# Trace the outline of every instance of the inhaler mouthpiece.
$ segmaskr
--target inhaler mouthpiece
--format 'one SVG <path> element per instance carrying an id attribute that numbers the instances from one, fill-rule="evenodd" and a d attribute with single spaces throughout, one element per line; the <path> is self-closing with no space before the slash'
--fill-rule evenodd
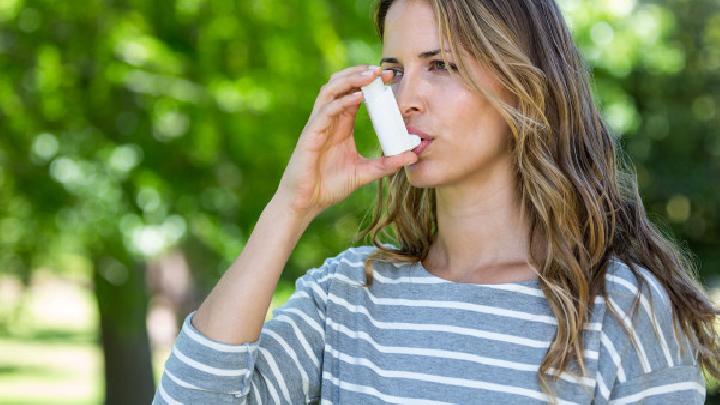
<path id="1" fill-rule="evenodd" d="M 367 85 L 362 87 L 362 91 L 369 115 L 376 133 L 379 139 L 384 155 L 389 156 L 400 154 L 406 151 L 413 149 L 421 143 L 421 138 L 417 136 L 408 133 L 392 90 L 391 86 L 386 86 L 379 76 L 374 81 Z"/>

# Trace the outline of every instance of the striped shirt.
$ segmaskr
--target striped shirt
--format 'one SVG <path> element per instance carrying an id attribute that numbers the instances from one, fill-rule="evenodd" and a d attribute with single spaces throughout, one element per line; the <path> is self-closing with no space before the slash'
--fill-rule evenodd
<path id="1" fill-rule="evenodd" d="M 539 403 L 551 400 L 541 391 L 537 372 L 557 329 L 557 322 L 536 280 L 495 284 L 460 283 L 442 279 L 427 271 L 419 261 L 412 264 L 374 263 L 374 283 L 370 288 L 362 287 L 364 280 L 363 259 L 376 248 L 367 245 L 347 249 L 297 278 L 295 292 L 264 324 L 259 338 L 254 342 L 227 344 L 206 337 L 190 323 L 195 310 L 187 315 L 167 361 L 153 403 L 243 404 L 330 403 L 357 404 L 392 403 L 434 404 L 467 403 Z M 640 284 L 628 267 L 614 259 L 609 265 L 605 281 L 609 299 L 595 298 L 591 316 L 583 331 L 586 374 L 581 376 L 574 360 L 551 387 L 561 404 L 582 403 L 702 404 L 705 399 L 705 383 L 696 356 L 684 334 L 674 329 L 668 293 L 647 269 L 640 269 L 646 282 L 635 312 L 630 311 Z M 621 315 L 620 320 L 610 314 L 609 305 Z"/>

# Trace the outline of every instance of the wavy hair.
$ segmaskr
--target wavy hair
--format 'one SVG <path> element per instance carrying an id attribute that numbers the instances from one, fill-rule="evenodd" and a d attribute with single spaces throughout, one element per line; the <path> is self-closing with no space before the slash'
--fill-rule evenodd
<path id="1" fill-rule="evenodd" d="M 577 362 L 584 376 L 586 372 L 583 356 L 583 327 L 589 319 L 594 298 L 599 295 L 606 298 L 605 277 L 609 260 L 613 256 L 628 265 L 642 286 L 646 282 L 636 265 L 649 270 L 666 289 L 672 302 L 673 315 L 698 353 L 700 365 L 714 376 L 720 378 L 720 340 L 715 323 L 720 314 L 697 280 L 695 258 L 648 220 L 638 189 L 635 171 L 626 155 L 617 146 L 592 99 L 589 73 L 554 0 L 425 0 L 432 6 L 440 35 L 441 55 L 447 55 L 446 41 L 454 55 L 462 49 L 493 72 L 502 86 L 515 96 L 516 106 L 507 105 L 496 95 L 474 82 L 460 57 L 457 61 L 457 74 L 466 85 L 485 96 L 503 116 L 512 134 L 512 161 L 517 178 L 515 188 L 521 198 L 521 208 L 530 220 L 530 260 L 537 269 L 541 288 L 558 322 L 558 330 L 540 366 L 538 377 L 543 391 L 550 391 L 546 373 L 555 381 L 571 359 Z M 355 242 L 369 236 L 377 249 L 365 261 L 366 286 L 372 285 L 372 262 L 414 263 L 425 259 L 438 230 L 434 188 L 414 188 L 408 181 L 403 169 L 378 181 L 377 198 L 370 223 L 356 235 Z M 373 16 L 380 39 L 384 39 L 385 17 L 394 0 L 379 0 Z M 388 237 L 396 242 L 397 247 L 382 243 L 379 237 Z M 387 196 L 384 190 L 385 181 L 389 182 Z"/>

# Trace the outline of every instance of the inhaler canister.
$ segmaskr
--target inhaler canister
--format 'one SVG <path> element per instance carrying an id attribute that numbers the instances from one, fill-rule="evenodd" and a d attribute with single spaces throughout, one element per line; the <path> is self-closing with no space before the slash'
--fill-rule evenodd
<path id="1" fill-rule="evenodd" d="M 377 77 L 374 81 L 367 85 L 362 87 L 362 91 L 367 109 L 374 128 L 380 142 L 384 155 L 389 156 L 396 155 L 412 149 L 421 143 L 421 138 L 417 136 L 408 133 L 395 98 L 391 87 L 384 84 L 381 77 Z"/>

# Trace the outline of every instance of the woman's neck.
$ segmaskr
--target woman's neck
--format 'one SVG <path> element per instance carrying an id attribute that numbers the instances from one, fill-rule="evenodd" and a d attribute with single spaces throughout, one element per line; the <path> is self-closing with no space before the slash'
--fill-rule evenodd
<path id="1" fill-rule="evenodd" d="M 467 182 L 461 185 L 444 186 L 435 190 L 438 225 L 438 233 L 426 260 L 427 268 L 452 278 L 463 279 L 502 279 L 503 275 L 497 272 L 506 272 L 509 278 L 523 277 L 530 278 L 535 272 L 529 264 L 529 239 L 530 227 L 526 216 L 521 215 L 521 205 L 513 183 L 513 178 L 510 170 L 497 170 L 495 174 L 473 183 Z"/>

